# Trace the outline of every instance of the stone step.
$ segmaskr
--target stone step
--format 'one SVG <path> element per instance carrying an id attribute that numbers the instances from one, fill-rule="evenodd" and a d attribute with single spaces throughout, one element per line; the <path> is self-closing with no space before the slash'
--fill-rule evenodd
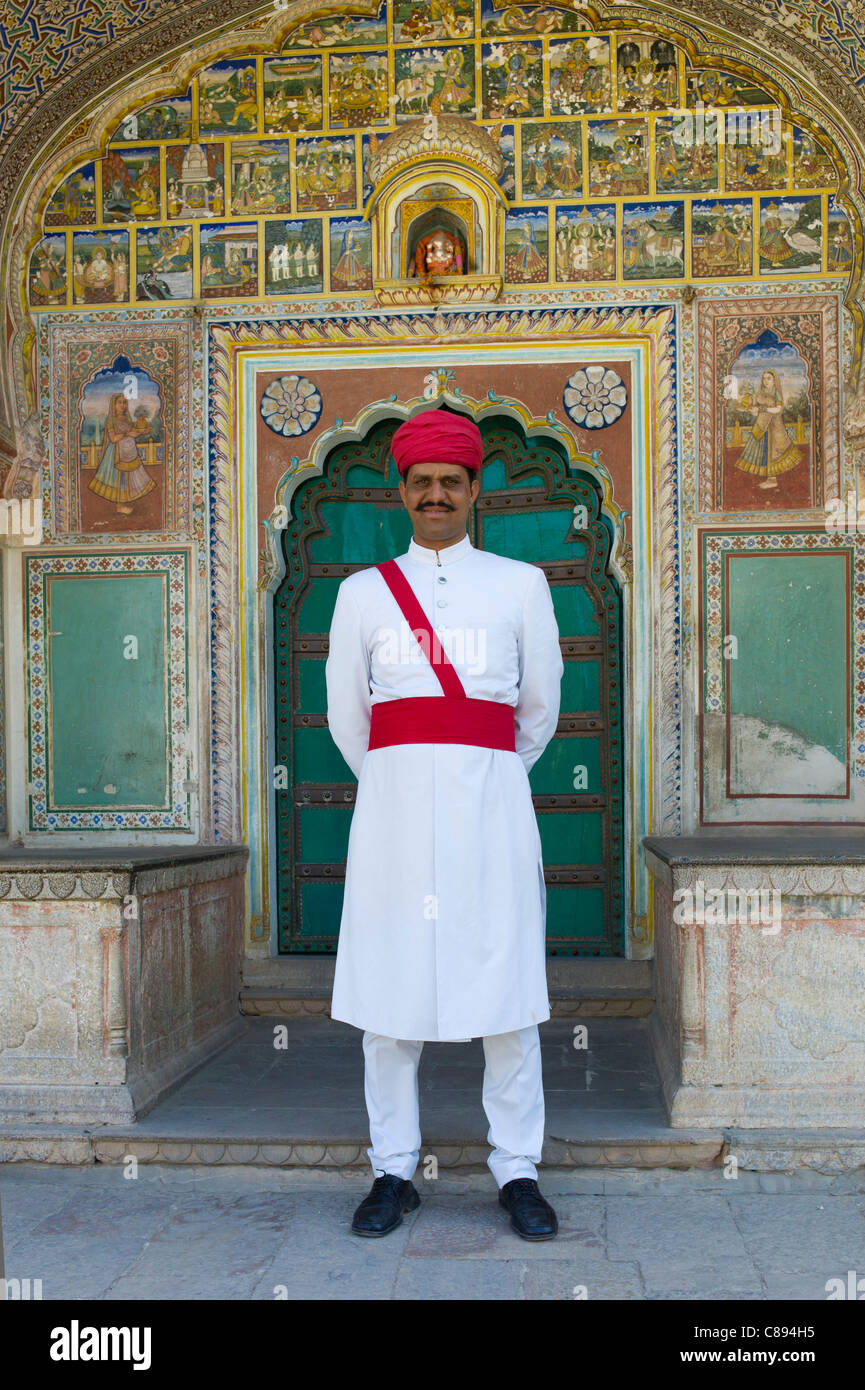
<path id="1" fill-rule="evenodd" d="M 653 1005 L 652 962 L 648 960 L 562 958 L 552 957 L 547 960 L 547 975 L 552 1018 L 620 1017 L 641 1018 L 650 1015 Z M 242 1012 L 249 1017 L 297 1018 L 329 1015 L 335 962 L 333 957 L 282 956 L 246 962 L 240 998 Z"/>

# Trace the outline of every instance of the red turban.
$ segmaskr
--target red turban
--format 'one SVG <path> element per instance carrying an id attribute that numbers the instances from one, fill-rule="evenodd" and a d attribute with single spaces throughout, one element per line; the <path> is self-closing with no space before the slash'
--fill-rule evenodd
<path id="1" fill-rule="evenodd" d="M 399 472 L 403 477 L 413 464 L 438 462 L 459 464 L 478 472 L 483 463 L 483 446 L 480 431 L 475 423 L 464 416 L 433 408 L 406 421 L 396 430 L 391 443 L 391 450 Z"/>

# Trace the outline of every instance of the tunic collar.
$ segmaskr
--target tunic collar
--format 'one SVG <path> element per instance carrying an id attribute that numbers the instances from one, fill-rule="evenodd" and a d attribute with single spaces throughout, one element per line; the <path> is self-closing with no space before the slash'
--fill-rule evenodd
<path id="1" fill-rule="evenodd" d="M 467 532 L 461 541 L 437 550 L 418 545 L 413 538 L 409 542 L 408 557 L 422 564 L 437 566 L 437 555 L 442 566 L 450 564 L 465 558 L 474 549 Z"/>

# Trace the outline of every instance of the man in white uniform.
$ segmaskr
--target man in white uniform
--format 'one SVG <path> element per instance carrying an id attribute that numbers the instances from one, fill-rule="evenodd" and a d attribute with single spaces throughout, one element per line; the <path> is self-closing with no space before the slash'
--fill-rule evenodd
<path id="1" fill-rule="evenodd" d="M 420 1152 L 417 1070 L 424 1041 L 463 1041 L 481 1035 L 485 1054 L 483 1098 L 493 1150 L 488 1161 L 514 1229 L 528 1240 L 554 1237 L 557 1217 L 536 1186 L 545 1125 L 538 1024 L 550 1017 L 545 968 L 546 900 L 539 833 L 527 775 L 557 728 L 563 665 L 549 584 L 540 567 L 474 548 L 466 531 L 468 513 L 479 492 L 483 442 L 476 424 L 462 416 L 433 408 L 407 421 L 396 431 L 391 445 L 415 534 L 404 556 L 350 575 L 338 588 L 326 669 L 329 731 L 359 783 L 350 834 L 331 1016 L 362 1029 L 374 1183 L 355 1213 L 352 1229 L 357 1235 L 384 1236 L 420 1203 L 412 1179 Z"/>

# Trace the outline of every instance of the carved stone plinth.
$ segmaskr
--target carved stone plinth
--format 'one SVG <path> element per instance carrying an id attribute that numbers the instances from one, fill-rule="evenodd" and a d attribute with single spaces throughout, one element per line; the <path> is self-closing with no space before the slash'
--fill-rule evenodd
<path id="1" fill-rule="evenodd" d="M 745 1130 L 860 1130 L 865 1107 L 865 843 L 860 831 L 790 827 L 782 835 L 751 832 L 724 840 L 716 836 L 677 840 L 650 837 L 643 841 L 653 882 L 655 946 L 655 1002 L 650 1032 L 672 1127 L 735 1126 Z"/>
<path id="2" fill-rule="evenodd" d="M 0 1123 L 59 1124 L 124 1123 L 139 1117 L 198 1065 L 231 1040 L 241 1023 L 238 1002 L 243 936 L 243 893 L 246 849 L 141 853 L 65 860 L 56 854 L 7 854 L 0 861 Z"/>

